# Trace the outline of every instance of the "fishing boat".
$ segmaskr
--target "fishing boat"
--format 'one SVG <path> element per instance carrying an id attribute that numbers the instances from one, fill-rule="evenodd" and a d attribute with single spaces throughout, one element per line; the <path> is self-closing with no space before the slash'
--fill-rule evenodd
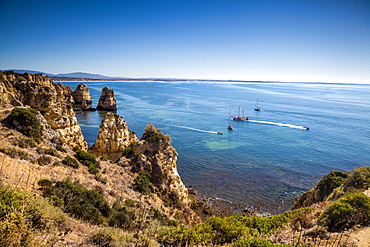
<path id="1" fill-rule="evenodd" d="M 234 127 L 231 123 L 230 119 L 231 115 L 230 117 L 231 113 L 231 112 L 230 110 L 228 117 L 228 130 L 233 130 L 234 128 Z"/>
<path id="2" fill-rule="evenodd" d="M 221 132 L 217 132 L 217 134 L 222 135 L 224 134 Z"/>
<path id="3" fill-rule="evenodd" d="M 243 116 L 240 116 L 240 105 L 238 111 L 238 116 L 234 116 L 233 119 L 235 121 L 246 121 L 250 118 L 248 117 L 244 117 L 244 107 L 243 110 Z"/>
<path id="4" fill-rule="evenodd" d="M 258 105 L 258 99 L 257 97 L 257 102 L 256 102 L 254 110 L 257 111 L 262 111 L 262 107 L 261 109 Z"/>

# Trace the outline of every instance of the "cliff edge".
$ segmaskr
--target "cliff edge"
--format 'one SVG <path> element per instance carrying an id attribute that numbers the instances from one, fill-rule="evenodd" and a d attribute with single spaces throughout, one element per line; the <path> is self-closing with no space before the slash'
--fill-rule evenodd
<path id="1" fill-rule="evenodd" d="M 0 75 L 0 91 L 1 95 L 0 102 L 0 107 L 3 109 L 10 109 L 16 106 L 28 106 L 37 110 L 42 114 L 52 129 L 59 133 L 61 140 L 74 150 L 87 150 L 87 144 L 82 134 L 80 126 L 78 124 L 75 113 L 73 110 L 73 105 L 74 101 L 71 94 L 74 91 L 70 88 L 60 83 L 56 85 L 48 76 L 41 74 L 21 74 L 8 72 L 2 72 Z"/>

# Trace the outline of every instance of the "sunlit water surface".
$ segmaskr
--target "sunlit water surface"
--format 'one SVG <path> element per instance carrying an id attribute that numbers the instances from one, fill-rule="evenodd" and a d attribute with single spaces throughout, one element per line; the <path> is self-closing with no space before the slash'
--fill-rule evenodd
<path id="1" fill-rule="evenodd" d="M 204 195 L 229 201 L 243 207 L 262 204 L 265 211 L 276 212 L 289 208 L 292 204 L 293 199 L 314 186 L 318 179 L 332 170 L 348 171 L 358 166 L 370 165 L 370 85 L 350 85 L 299 83 L 224 83 L 202 82 L 85 82 L 93 96 L 93 106 L 96 106 L 103 87 L 108 86 L 114 90 L 117 99 L 118 113 L 126 120 L 131 130 L 135 131 L 140 139 L 147 124 L 153 124 L 165 134 L 169 134 L 178 153 L 178 170 L 186 186 L 191 186 Z M 95 142 L 101 121 L 106 112 L 86 112 L 77 115 L 84 136 L 90 146 Z M 240 115 L 250 116 L 250 122 L 233 122 L 234 131 L 227 130 L 229 111 L 236 116 L 240 105 Z M 253 111 L 258 97 L 262 112 Z M 63 84 L 76 88 L 79 82 L 65 82 Z M 303 126 L 309 126 L 310 130 L 305 130 Z M 223 132 L 223 136 L 216 133 Z"/>

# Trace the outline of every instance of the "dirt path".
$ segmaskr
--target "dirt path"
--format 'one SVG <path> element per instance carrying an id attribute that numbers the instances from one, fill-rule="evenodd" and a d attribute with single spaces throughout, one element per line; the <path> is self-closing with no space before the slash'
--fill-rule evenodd
<path id="1" fill-rule="evenodd" d="M 352 243 L 359 247 L 369 247 L 370 245 L 370 227 L 363 227 L 365 228 L 361 228 L 352 232 L 348 240 L 348 243 Z"/>

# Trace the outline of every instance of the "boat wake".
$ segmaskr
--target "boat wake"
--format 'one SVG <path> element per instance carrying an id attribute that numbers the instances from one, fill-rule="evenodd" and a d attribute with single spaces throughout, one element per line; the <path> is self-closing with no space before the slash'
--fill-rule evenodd
<path id="1" fill-rule="evenodd" d="M 171 125 L 165 124 L 167 126 L 175 127 L 180 128 L 192 130 L 200 132 L 209 133 L 215 134 L 219 134 L 219 132 L 214 131 L 210 131 L 198 129 L 184 126 L 175 125 Z"/>
<path id="2" fill-rule="evenodd" d="M 253 120 L 249 120 L 249 122 L 253 122 L 256 123 L 272 125 L 286 127 L 298 129 L 308 129 L 308 127 L 304 126 L 298 126 L 290 124 L 279 123 L 277 122 L 261 121 Z"/>

